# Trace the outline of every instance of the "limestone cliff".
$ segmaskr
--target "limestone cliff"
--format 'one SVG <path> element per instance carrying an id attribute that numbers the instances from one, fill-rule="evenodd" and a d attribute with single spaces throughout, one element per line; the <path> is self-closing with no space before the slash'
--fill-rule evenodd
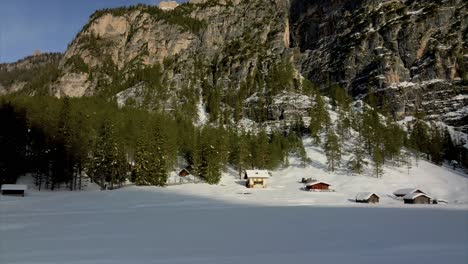
<path id="1" fill-rule="evenodd" d="M 467 29 L 468 13 L 466 1 L 459 0 L 445 1 L 356 1 L 350 0 L 320 1 L 295 0 L 291 6 L 292 44 L 301 49 L 301 58 L 297 64 L 304 76 L 323 86 L 330 80 L 339 83 L 346 88 L 356 97 L 363 96 L 370 92 L 376 93 L 381 100 L 391 102 L 394 111 L 398 114 L 411 114 L 415 109 L 419 109 L 434 117 L 441 117 L 446 121 L 455 125 L 467 125 L 468 99 L 467 45 L 468 41 Z"/>
<path id="2" fill-rule="evenodd" d="M 240 119 L 246 117 L 258 122 L 295 118 L 307 112 L 308 102 L 296 107 L 298 101 L 303 102 L 305 78 L 325 90 L 333 83 L 343 86 L 357 99 L 374 92 L 382 104 L 389 103 L 395 116 L 411 115 L 416 109 L 425 111 L 430 119 L 438 119 L 467 131 L 468 106 L 467 35 L 467 4 L 461 0 L 416 1 L 412 0 L 366 0 L 362 1 L 346 0 L 192 0 L 173 9 L 162 10 L 155 6 L 142 5 L 97 11 L 72 42 L 61 59 L 58 68 L 60 74 L 48 84 L 49 92 L 57 96 L 82 96 L 99 94 L 118 100 L 120 104 L 178 112 L 196 117 L 197 105 L 201 102 L 213 120 Z"/>

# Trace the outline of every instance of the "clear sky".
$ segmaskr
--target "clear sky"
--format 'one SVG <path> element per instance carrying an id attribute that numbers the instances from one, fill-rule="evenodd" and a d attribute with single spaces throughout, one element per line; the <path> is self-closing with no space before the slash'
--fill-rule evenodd
<path id="1" fill-rule="evenodd" d="M 32 54 L 36 48 L 44 52 L 63 52 L 76 35 L 86 23 L 93 12 L 98 9 L 131 5 L 139 3 L 152 4 L 158 4 L 160 0 L 0 0 L 0 62 L 12 62 Z M 185 2 L 179 0 L 176 2 Z"/>

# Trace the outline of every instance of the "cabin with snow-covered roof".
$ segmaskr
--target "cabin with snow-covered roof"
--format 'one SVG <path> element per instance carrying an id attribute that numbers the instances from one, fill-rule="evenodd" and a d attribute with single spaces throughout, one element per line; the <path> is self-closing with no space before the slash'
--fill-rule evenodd
<path id="1" fill-rule="evenodd" d="M 379 203 L 379 201 L 380 197 L 376 194 L 371 192 L 361 192 L 356 195 L 355 201 L 358 203 Z"/>
<path id="2" fill-rule="evenodd" d="M 315 181 L 317 182 L 312 182 L 307 184 L 305 188 L 306 190 L 313 191 L 332 191 L 328 188 L 332 185 L 325 182 L 319 181 Z"/>
<path id="3" fill-rule="evenodd" d="M 405 204 L 430 204 L 431 202 L 431 197 L 423 193 L 410 193 L 406 195 L 403 198 Z"/>
<path id="4" fill-rule="evenodd" d="M 11 184 L 5 184 L 1 185 L 1 194 L 4 195 L 24 196 L 27 189 L 27 185 Z"/>
<path id="5" fill-rule="evenodd" d="M 191 174 L 189 170 L 187 169 L 189 168 L 184 168 L 179 172 L 179 176 L 182 177 L 186 177 L 190 175 Z"/>
<path id="6" fill-rule="evenodd" d="M 399 189 L 394 192 L 393 194 L 397 197 L 403 197 L 408 194 L 417 193 L 421 193 L 426 194 L 422 190 L 414 188 L 402 188 L 404 189 Z"/>
<path id="7" fill-rule="evenodd" d="M 246 170 L 245 172 L 244 179 L 246 179 L 247 180 L 246 185 L 247 188 L 266 188 L 266 180 L 271 177 L 267 170 Z"/>

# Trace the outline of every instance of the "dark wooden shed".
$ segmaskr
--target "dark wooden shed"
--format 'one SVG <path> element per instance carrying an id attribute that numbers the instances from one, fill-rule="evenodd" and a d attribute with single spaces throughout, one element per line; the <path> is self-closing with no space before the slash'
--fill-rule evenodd
<path id="1" fill-rule="evenodd" d="M 377 194 L 373 193 L 366 192 L 364 193 L 358 193 L 356 197 L 356 202 L 361 203 L 379 203 L 380 198 Z"/>
<path id="2" fill-rule="evenodd" d="M 27 187 L 26 185 L 10 184 L 3 184 L 1 187 L 1 194 L 4 195 L 23 196 L 24 198 Z"/>
<path id="3" fill-rule="evenodd" d="M 306 189 L 309 190 L 329 190 L 330 184 L 324 182 L 316 181 L 318 182 L 313 182 L 306 185 Z"/>
<path id="4" fill-rule="evenodd" d="M 403 197 L 404 203 L 407 204 L 430 204 L 431 202 L 431 197 L 423 193 L 412 193 L 414 194 L 409 194 Z"/>
<path id="5" fill-rule="evenodd" d="M 179 172 L 179 176 L 181 177 L 185 177 L 189 175 L 190 175 L 190 173 L 188 169 L 185 168 L 183 169 Z"/>

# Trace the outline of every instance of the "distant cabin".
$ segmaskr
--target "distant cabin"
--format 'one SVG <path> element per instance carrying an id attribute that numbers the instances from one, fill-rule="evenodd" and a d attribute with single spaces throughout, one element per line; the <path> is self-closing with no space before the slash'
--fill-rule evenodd
<path id="1" fill-rule="evenodd" d="M 403 198 L 405 204 L 430 204 L 431 202 L 431 197 L 423 193 L 410 193 L 406 195 Z"/>
<path id="2" fill-rule="evenodd" d="M 266 188 L 266 182 L 267 180 L 270 176 L 267 170 L 246 170 L 245 172 L 244 179 L 247 179 L 246 186 L 248 188 Z"/>
<path id="3" fill-rule="evenodd" d="M 319 181 L 315 181 L 317 182 L 313 182 L 306 185 L 306 190 L 313 191 L 317 190 L 320 191 L 327 190 L 331 190 L 328 188 L 332 185 L 327 183 Z"/>
<path id="4" fill-rule="evenodd" d="M 27 189 L 27 185 L 9 184 L 3 184 L 1 187 L 1 194 L 4 195 L 24 196 Z"/>
<path id="5" fill-rule="evenodd" d="M 357 203 L 379 203 L 379 201 L 380 197 L 377 194 L 369 192 L 364 192 L 356 194 L 356 199 L 355 199 Z"/>
<path id="6" fill-rule="evenodd" d="M 179 176 L 182 177 L 186 177 L 190 175 L 191 174 L 187 168 L 182 169 L 179 173 Z"/>
<path id="7" fill-rule="evenodd" d="M 408 194 L 419 193 L 426 194 L 422 190 L 414 188 L 405 188 L 397 190 L 393 193 L 393 194 L 398 197 L 403 197 Z"/>

